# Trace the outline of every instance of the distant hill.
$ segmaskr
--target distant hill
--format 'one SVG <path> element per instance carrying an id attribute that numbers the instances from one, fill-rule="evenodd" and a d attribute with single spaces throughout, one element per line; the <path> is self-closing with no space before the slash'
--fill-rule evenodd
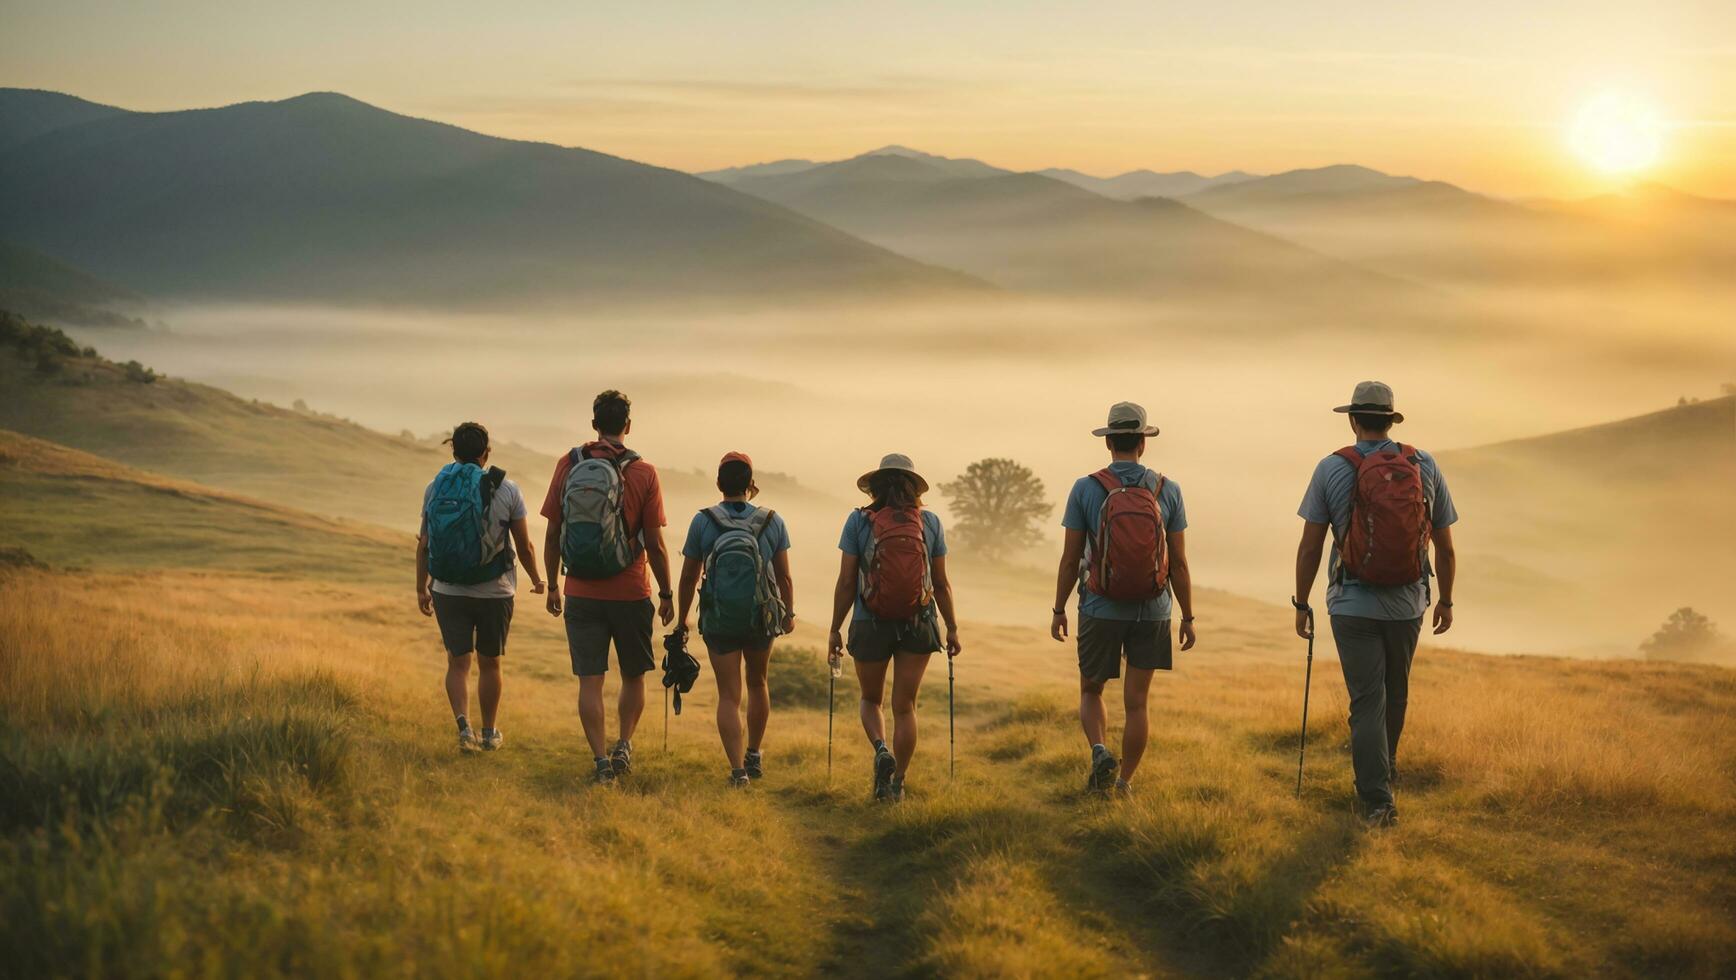
<path id="1" fill-rule="evenodd" d="M 704 179 L 727 184 L 744 177 L 757 176 L 771 176 L 797 172 L 819 165 L 816 161 L 804 159 L 784 159 L 780 160 L 699 172 L 694 175 Z"/>
<path id="2" fill-rule="evenodd" d="M 734 185 L 899 252 L 936 264 L 960 269 L 1002 286 L 1024 290 L 1122 295 L 1250 294 L 1250 287 L 1275 292 L 1353 287 L 1374 294 L 1390 287 L 1383 279 L 1272 237 L 1242 228 L 1168 199 L 1113 200 L 1037 173 L 1003 173 L 981 177 L 957 177 L 955 164 L 912 152 L 867 155 L 787 174 L 743 178 Z"/>
<path id="3" fill-rule="evenodd" d="M 1736 508 L 1736 397 L 1728 396 L 1678 406 L 1648 415 L 1556 434 L 1437 454 L 1465 521 L 1454 532 L 1464 556 L 1467 609 L 1480 603 L 1535 632 L 1534 650 L 1563 645 L 1602 626 L 1603 636 L 1628 634 L 1636 645 L 1674 609 L 1689 604 L 1736 630 Z"/>
<path id="4" fill-rule="evenodd" d="M 1206 176 L 1191 171 L 1169 172 L 1156 172 L 1146 169 L 1132 171 L 1108 178 L 1097 177 L 1066 168 L 1049 168 L 1037 172 L 1108 197 L 1124 200 L 1131 200 L 1141 197 L 1180 197 L 1212 187 L 1254 180 L 1258 176 L 1239 171 L 1232 171 L 1214 176 Z"/>
<path id="5" fill-rule="evenodd" d="M 476 306 L 648 297 L 667 302 L 703 295 L 775 298 L 841 292 L 889 296 L 981 288 L 957 273 L 931 268 L 719 184 L 587 150 L 501 139 L 391 113 L 330 92 L 212 109 L 157 113 L 122 112 L 47 93 L 0 90 L 0 135 L 0 237 L 45 252 L 119 284 L 162 298 L 183 297 Z"/>
<path id="6" fill-rule="evenodd" d="M 145 322 L 129 312 L 143 306 L 144 300 L 137 294 L 28 248 L 0 241 L 0 309 L 9 309 L 33 319 L 59 324 L 98 327 L 143 327 Z"/>

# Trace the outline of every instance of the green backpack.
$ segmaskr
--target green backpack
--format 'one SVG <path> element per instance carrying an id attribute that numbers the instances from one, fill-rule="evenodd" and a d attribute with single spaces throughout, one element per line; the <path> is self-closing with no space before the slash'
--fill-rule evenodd
<path id="1" fill-rule="evenodd" d="M 716 636 L 778 636 L 785 612 L 772 563 L 760 541 L 775 513 L 764 508 L 742 518 L 717 505 L 702 511 L 721 532 L 705 561 L 704 576 L 700 591 L 700 632 Z"/>
<path id="2" fill-rule="evenodd" d="M 451 584 L 476 585 L 498 578 L 511 568 L 513 557 L 506 547 L 506 534 L 491 542 L 490 513 L 493 497 L 506 473 L 495 467 L 485 471 L 473 462 L 454 462 L 443 467 L 435 479 L 425 512 L 428 542 L 428 566 L 430 575 L 437 581 Z"/>
<path id="3" fill-rule="evenodd" d="M 641 537 L 629 533 L 624 510 L 624 470 L 640 457 L 628 449 L 617 457 L 587 456 L 582 447 L 573 449 L 562 496 L 561 554 L 567 574 L 580 579 L 608 579 L 630 567 L 642 551 Z"/>

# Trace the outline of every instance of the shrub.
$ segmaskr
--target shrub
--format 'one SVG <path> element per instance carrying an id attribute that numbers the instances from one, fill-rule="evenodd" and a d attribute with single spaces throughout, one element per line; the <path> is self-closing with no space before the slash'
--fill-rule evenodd
<path id="1" fill-rule="evenodd" d="M 159 377 L 152 369 L 144 366 L 135 360 L 130 360 L 122 366 L 126 380 L 133 383 L 151 384 Z"/>
<path id="2" fill-rule="evenodd" d="M 814 649 L 806 647 L 783 648 L 774 647 L 768 674 L 768 684 L 774 705 L 784 707 L 824 707 L 829 702 L 829 675 L 826 658 Z"/>

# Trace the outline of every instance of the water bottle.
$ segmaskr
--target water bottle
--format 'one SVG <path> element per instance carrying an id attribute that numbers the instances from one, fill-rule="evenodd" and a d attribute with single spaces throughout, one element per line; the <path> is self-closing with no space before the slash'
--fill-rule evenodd
<path id="1" fill-rule="evenodd" d="M 829 667 L 832 678 L 836 679 L 842 677 L 842 656 L 832 653 L 829 657 Z"/>

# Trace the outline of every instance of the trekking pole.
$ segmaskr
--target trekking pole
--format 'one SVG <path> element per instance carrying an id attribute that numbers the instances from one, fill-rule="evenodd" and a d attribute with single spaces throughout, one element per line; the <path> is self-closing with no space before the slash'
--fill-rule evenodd
<path id="1" fill-rule="evenodd" d="M 1314 639 L 1314 621 L 1313 612 L 1310 608 L 1307 612 L 1308 637 L 1307 652 L 1307 665 L 1305 671 L 1305 681 L 1301 736 L 1298 761 L 1298 771 L 1295 796 L 1299 801 L 1302 788 L 1304 759 L 1306 747 L 1308 704 L 1311 685 L 1311 673 Z"/>
<path id="2" fill-rule="evenodd" d="M 835 703 L 835 685 L 838 674 L 837 670 L 838 662 L 836 658 L 832 656 L 828 669 L 829 680 L 828 691 L 827 759 L 827 786 L 831 786 L 833 761 L 833 719 Z"/>
<path id="3" fill-rule="evenodd" d="M 954 706 L 954 662 L 953 657 L 948 655 L 949 706 L 949 782 L 953 779 L 955 772 L 955 732 L 954 719 L 955 715 Z"/>
<path id="4" fill-rule="evenodd" d="M 669 688 L 665 687 L 665 694 L 663 736 L 663 749 L 666 754 L 668 747 L 669 725 L 669 711 L 670 695 Z"/>

